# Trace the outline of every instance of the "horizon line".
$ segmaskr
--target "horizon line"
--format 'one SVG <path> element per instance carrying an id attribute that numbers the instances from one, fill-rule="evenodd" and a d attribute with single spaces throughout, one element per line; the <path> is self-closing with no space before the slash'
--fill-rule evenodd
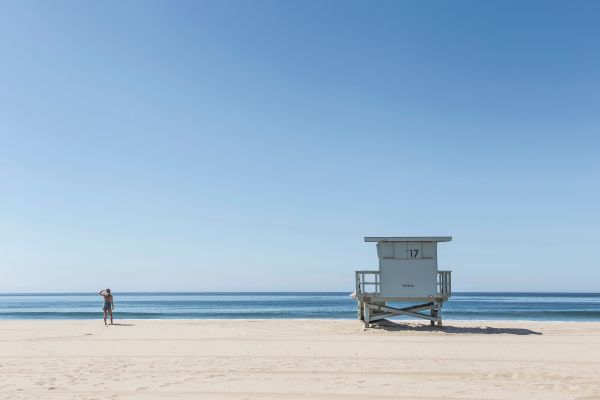
<path id="1" fill-rule="evenodd" d="M 122 294 L 313 294 L 336 293 L 334 294 L 353 293 L 348 291 L 259 291 L 185 291 L 125 291 L 114 292 Z M 583 294 L 600 295 L 600 292 L 578 291 L 456 291 L 451 294 L 474 294 L 478 293 L 493 294 Z M 36 291 L 32 292 L 0 292 L 0 296 L 9 295 L 38 295 L 79 294 L 98 294 L 94 291 L 75 291 L 39 292 Z"/>

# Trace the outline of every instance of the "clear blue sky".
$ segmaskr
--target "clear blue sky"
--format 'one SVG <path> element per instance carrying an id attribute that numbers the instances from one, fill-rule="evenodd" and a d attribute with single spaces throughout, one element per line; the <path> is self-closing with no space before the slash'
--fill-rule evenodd
<path id="1" fill-rule="evenodd" d="M 353 270 L 377 266 L 375 245 L 361 241 L 364 235 L 453 235 L 454 242 L 440 245 L 440 266 L 454 269 L 454 290 L 600 291 L 599 234 L 600 214 L 600 3 L 595 1 L 526 1 L 352 2 L 320 1 L 177 1 L 53 2 L 3 1 L 0 10 L 0 291 L 84 291 L 110 287 L 114 290 L 353 290 Z"/>

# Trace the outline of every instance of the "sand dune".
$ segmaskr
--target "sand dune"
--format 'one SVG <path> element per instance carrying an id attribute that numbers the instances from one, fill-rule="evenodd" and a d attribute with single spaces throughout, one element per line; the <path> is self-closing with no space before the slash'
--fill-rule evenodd
<path id="1" fill-rule="evenodd" d="M 522 399 L 600 399 L 600 323 L 582 323 L 495 321 L 476 322 L 448 321 L 444 332 L 414 323 L 391 323 L 365 331 L 358 321 L 275 320 L 257 321 L 128 321 L 105 328 L 101 321 L 0 321 L 0 399 L 340 399 Z"/>

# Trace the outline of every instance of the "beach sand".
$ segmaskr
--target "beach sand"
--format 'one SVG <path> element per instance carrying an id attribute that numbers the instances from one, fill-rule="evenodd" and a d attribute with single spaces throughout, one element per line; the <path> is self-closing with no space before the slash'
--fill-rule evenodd
<path id="1" fill-rule="evenodd" d="M 443 332 L 415 322 L 390 322 L 385 326 L 366 330 L 360 321 L 304 320 L 120 321 L 120 325 L 106 327 L 99 321 L 0 321 L 0 399 L 352 399 L 573 399 L 600 399 L 600 323 L 495 321 L 447 321 Z"/>

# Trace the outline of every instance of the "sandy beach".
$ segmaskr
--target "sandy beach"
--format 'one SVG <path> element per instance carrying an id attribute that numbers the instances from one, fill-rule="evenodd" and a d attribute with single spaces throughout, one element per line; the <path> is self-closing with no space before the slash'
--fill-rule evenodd
<path id="1" fill-rule="evenodd" d="M 394 399 L 600 399 L 600 323 L 495 321 L 466 322 L 448 321 L 444 331 L 409 322 L 390 323 L 386 326 L 365 330 L 359 321 L 287 320 L 147 321 L 120 321 L 120 325 L 104 327 L 101 321 L 0 321 L 0 398 L 8 399 L 338 399 L 390 398 Z"/>

